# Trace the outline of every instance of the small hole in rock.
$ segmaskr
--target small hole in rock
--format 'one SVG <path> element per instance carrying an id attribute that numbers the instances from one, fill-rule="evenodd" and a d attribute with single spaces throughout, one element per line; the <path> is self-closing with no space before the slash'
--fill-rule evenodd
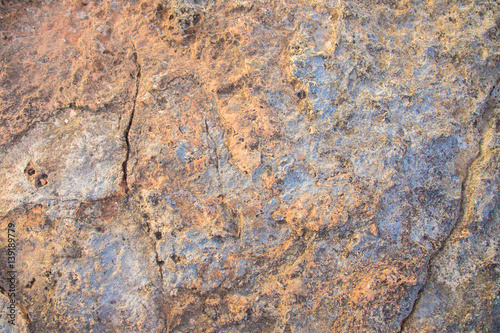
<path id="1" fill-rule="evenodd" d="M 48 184 L 48 175 L 44 173 L 37 176 L 35 182 L 35 187 L 38 188 L 42 187 Z"/>
<path id="2" fill-rule="evenodd" d="M 162 233 L 159 231 L 158 231 L 154 233 L 156 239 L 159 240 L 162 238 Z"/>
<path id="3" fill-rule="evenodd" d="M 182 258 L 178 256 L 175 254 L 171 255 L 170 257 L 174 262 L 174 263 L 178 264 L 177 263 L 181 262 Z"/>
<path id="4" fill-rule="evenodd" d="M 195 25 L 200 21 L 201 17 L 199 14 L 194 14 L 193 17 L 193 25 Z"/>
<path id="5" fill-rule="evenodd" d="M 303 90 L 298 90 L 296 96 L 297 94 L 297 97 L 301 100 L 306 98 L 306 96 L 307 96 L 305 91 Z"/>
<path id="6" fill-rule="evenodd" d="M 36 171 L 32 162 L 29 162 L 24 170 L 24 172 L 28 177 L 33 176 L 36 172 Z"/>
<path id="7" fill-rule="evenodd" d="M 27 283 L 25 287 L 25 288 L 30 289 L 36 281 L 35 277 L 34 279 L 33 277 L 32 280 Z"/>

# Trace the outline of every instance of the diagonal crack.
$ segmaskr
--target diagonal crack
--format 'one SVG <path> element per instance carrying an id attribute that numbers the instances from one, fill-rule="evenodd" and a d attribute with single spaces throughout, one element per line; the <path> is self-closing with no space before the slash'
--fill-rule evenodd
<path id="1" fill-rule="evenodd" d="M 467 216 L 470 193 L 470 184 L 477 164 L 483 157 L 486 146 L 485 139 L 488 129 L 495 125 L 493 109 L 496 107 L 497 102 L 494 95 L 496 87 L 500 82 L 497 82 L 490 91 L 487 99 L 482 109 L 482 115 L 480 115 L 480 120 L 473 121 L 476 125 L 481 122 L 480 133 L 479 150 L 475 157 L 470 160 L 467 166 L 464 179 L 461 185 L 461 191 L 458 216 L 452 225 L 448 233 L 441 243 L 439 248 L 431 255 L 426 264 L 426 275 L 423 283 L 416 296 L 411 309 L 407 316 L 401 321 L 400 332 L 404 331 L 407 325 L 408 319 L 412 317 L 421 299 L 421 295 L 430 280 L 432 267 L 434 266 L 434 262 L 439 253 L 441 253 L 450 237 L 453 233 L 455 227 L 461 224 Z"/>
<path id="2" fill-rule="evenodd" d="M 135 84 L 135 90 L 133 96 L 133 104 L 128 123 L 126 128 L 124 132 L 124 136 L 126 143 L 127 150 L 125 159 L 122 165 L 123 175 L 122 180 L 120 185 L 125 189 L 125 193 L 128 193 L 129 189 L 127 181 L 127 170 L 128 162 L 130 154 L 130 140 L 129 136 L 130 130 L 132 125 L 136 107 L 137 98 L 139 90 L 141 75 L 141 66 L 138 60 L 137 52 L 134 52 L 132 56 L 134 62 L 136 67 Z"/>

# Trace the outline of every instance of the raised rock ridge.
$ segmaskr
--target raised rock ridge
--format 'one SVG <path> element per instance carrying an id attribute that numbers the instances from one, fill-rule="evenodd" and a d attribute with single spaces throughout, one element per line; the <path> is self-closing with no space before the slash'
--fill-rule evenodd
<path id="1" fill-rule="evenodd" d="M 0 330 L 8 332 L 498 332 L 500 328 L 500 217 L 498 211 L 500 200 L 500 3 L 493 1 L 449 2 L 284 0 L 280 1 L 147 0 L 139 1 L 84 0 L 4 1 L 0 2 L 0 260 Z M 16 325 L 9 324 L 8 232 L 13 224 L 16 232 Z"/>

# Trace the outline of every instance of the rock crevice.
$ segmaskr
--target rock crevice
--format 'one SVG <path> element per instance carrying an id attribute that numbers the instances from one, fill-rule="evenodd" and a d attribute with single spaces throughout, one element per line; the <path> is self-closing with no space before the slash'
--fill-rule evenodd
<path id="1" fill-rule="evenodd" d="M 126 194 L 129 192 L 129 188 L 127 180 L 128 174 L 128 165 L 130 154 L 131 147 L 130 140 L 130 132 L 133 122 L 137 104 L 137 99 L 139 92 L 141 76 L 141 66 L 139 61 L 137 52 L 135 52 L 135 46 L 133 49 L 132 58 L 136 68 L 135 73 L 135 81 L 134 90 L 132 98 L 132 109 L 131 109 L 127 125 L 124 132 L 124 137 L 126 144 L 126 154 L 125 159 L 122 164 L 123 174 L 121 185 L 124 189 Z"/>
<path id="2" fill-rule="evenodd" d="M 471 203 L 475 195 L 475 189 L 471 188 L 472 177 L 480 173 L 480 164 L 487 149 L 490 144 L 487 140 L 488 132 L 497 127 L 500 120 L 497 110 L 499 102 L 498 99 L 498 91 L 497 87 L 500 83 L 500 80 L 492 88 L 481 108 L 481 112 L 475 112 L 481 117 L 472 121 L 479 130 L 478 152 L 467 164 L 464 179 L 461 186 L 461 192 L 459 210 L 457 218 L 442 241 L 438 249 L 429 258 L 426 265 L 426 270 L 424 281 L 418 292 L 409 314 L 402 320 L 400 332 L 408 332 L 407 322 L 411 319 L 415 312 L 421 299 L 421 295 L 428 286 L 429 281 L 432 275 L 432 271 L 435 266 L 435 260 L 442 252 L 445 248 L 449 239 L 455 231 L 456 227 L 463 223 L 465 219 L 471 219 L 471 214 L 474 209 Z"/>

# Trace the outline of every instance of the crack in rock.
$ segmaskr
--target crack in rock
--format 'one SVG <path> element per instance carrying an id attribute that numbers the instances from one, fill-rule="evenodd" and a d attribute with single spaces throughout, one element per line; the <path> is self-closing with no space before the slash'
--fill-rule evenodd
<path id="1" fill-rule="evenodd" d="M 133 97 L 133 103 L 132 108 L 127 126 L 124 132 L 124 136 L 126 144 L 126 148 L 127 148 L 125 160 L 122 164 L 123 174 L 122 182 L 121 183 L 121 187 L 125 189 L 125 193 L 128 193 L 129 189 L 127 179 L 127 167 L 130 154 L 130 139 L 129 137 L 130 131 L 133 121 L 139 89 L 141 76 L 141 66 L 138 60 L 137 52 L 134 52 L 132 56 L 134 62 L 136 67 L 135 84 L 135 89 Z"/>
<path id="2" fill-rule="evenodd" d="M 487 99 L 482 108 L 483 112 L 480 117 L 484 125 L 480 129 L 480 133 L 479 150 L 475 157 L 470 160 L 467 166 L 464 179 L 461 186 L 460 205 L 458 216 L 452 225 L 448 233 L 441 243 L 440 246 L 428 260 L 426 264 L 426 275 L 423 283 L 418 292 L 411 309 L 407 316 L 401 321 L 400 332 L 404 332 L 408 321 L 413 315 L 421 298 L 421 294 L 425 290 L 431 276 L 431 270 L 434 265 L 434 261 L 438 254 L 442 252 L 448 240 L 453 233 L 455 227 L 461 223 L 466 218 L 468 209 L 467 208 L 470 195 L 470 184 L 474 169 L 476 169 L 478 161 L 480 161 L 485 151 L 485 137 L 488 129 L 495 125 L 494 118 L 492 111 L 495 105 L 495 99 L 493 95 L 496 87 L 500 82 L 497 82 L 489 92 Z"/>
<path id="3" fill-rule="evenodd" d="M 162 285 L 163 288 L 163 282 L 164 278 L 162 268 L 163 264 L 164 266 L 164 261 L 163 261 L 159 259 L 159 255 L 155 244 L 156 265 L 157 263 L 161 279 Z"/>
<path id="4" fill-rule="evenodd" d="M 216 142 L 210 133 L 210 131 L 207 120 L 205 117 L 204 122 L 205 126 L 205 130 L 207 134 L 207 136 L 213 144 L 213 148 L 216 160 L 215 163 L 215 167 L 217 172 L 217 176 L 219 183 L 220 188 L 221 186 L 221 193 L 224 197 L 224 188 L 220 172 L 220 159 L 218 151 L 218 147 Z"/>

